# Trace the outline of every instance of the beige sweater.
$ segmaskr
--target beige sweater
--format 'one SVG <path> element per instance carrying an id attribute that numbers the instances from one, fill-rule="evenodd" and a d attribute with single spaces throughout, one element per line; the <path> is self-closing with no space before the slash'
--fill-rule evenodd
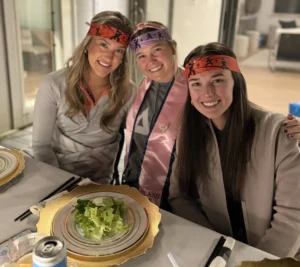
<path id="1" fill-rule="evenodd" d="M 251 245 L 280 257 L 295 256 L 299 257 L 300 239 L 300 149 L 296 140 L 290 140 L 282 132 L 282 124 L 285 119 L 282 115 L 257 110 L 257 126 L 252 151 L 252 157 L 254 170 L 249 170 L 247 175 L 242 205 L 248 242 Z M 225 235 L 232 235 L 230 222 L 226 204 L 226 199 L 217 142 L 216 138 L 213 152 L 215 165 L 211 172 L 212 180 L 207 195 L 197 186 L 200 197 L 198 205 L 181 192 L 178 182 L 179 178 L 174 170 L 172 174 L 169 199 L 174 213 L 204 226 L 209 227 Z M 272 218 L 272 208 L 276 212 Z M 173 169 L 177 164 L 175 159 Z M 211 126 L 212 135 L 213 130 Z"/>
<path id="2" fill-rule="evenodd" d="M 131 98 L 121 109 L 111 126 L 112 133 L 108 133 L 100 128 L 100 119 L 109 96 L 105 96 L 92 108 L 87 117 L 81 113 L 71 118 L 67 117 L 65 113 L 68 108 L 65 97 L 65 69 L 48 74 L 42 82 L 39 88 L 36 100 L 34 113 L 33 136 L 33 142 L 32 144 L 33 154 L 36 159 L 61 168 L 72 173 L 85 177 L 89 177 L 95 181 L 102 183 L 109 183 L 112 177 L 115 158 L 119 148 L 119 129 L 122 122 L 124 122 L 129 108 L 134 98 L 136 91 L 136 87 L 134 83 L 130 83 Z"/>

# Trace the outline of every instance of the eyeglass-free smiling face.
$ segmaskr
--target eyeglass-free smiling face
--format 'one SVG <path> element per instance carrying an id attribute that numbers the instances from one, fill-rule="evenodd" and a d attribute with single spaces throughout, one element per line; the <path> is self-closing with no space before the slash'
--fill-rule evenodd
<path id="1" fill-rule="evenodd" d="M 121 63 L 126 50 L 126 47 L 116 41 L 107 38 L 103 38 L 98 36 L 94 36 L 91 41 L 88 47 L 88 59 L 92 72 L 97 76 L 103 78 L 107 76 L 116 69 Z"/>
<path id="2" fill-rule="evenodd" d="M 139 49 L 136 54 L 136 60 L 139 67 L 142 73 L 150 79 L 162 83 L 166 83 L 172 81 L 174 74 L 174 66 L 175 62 L 172 48 L 167 41 L 157 41 Z"/>
<path id="3" fill-rule="evenodd" d="M 191 97 L 192 103 L 197 110 L 203 115 L 208 118 L 212 120 L 216 127 L 221 130 L 224 128 L 226 121 L 226 113 L 232 103 L 233 99 L 233 93 L 234 81 L 232 76 L 231 71 L 224 69 L 218 70 L 213 70 L 200 73 L 190 77 L 188 80 L 189 89 Z"/>

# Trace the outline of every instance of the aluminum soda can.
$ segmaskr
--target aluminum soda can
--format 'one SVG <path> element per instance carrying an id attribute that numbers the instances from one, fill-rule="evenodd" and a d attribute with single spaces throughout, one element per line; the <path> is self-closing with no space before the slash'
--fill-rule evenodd
<path id="1" fill-rule="evenodd" d="M 50 236 L 42 239 L 37 243 L 32 253 L 33 267 L 67 267 L 66 248 L 64 241 L 59 237 L 54 236 Z"/>

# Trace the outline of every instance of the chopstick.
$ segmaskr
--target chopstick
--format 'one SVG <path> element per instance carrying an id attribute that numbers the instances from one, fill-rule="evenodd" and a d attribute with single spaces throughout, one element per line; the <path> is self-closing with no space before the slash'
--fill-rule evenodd
<path id="1" fill-rule="evenodd" d="M 64 188 L 76 178 L 73 176 L 56 189 L 50 193 L 45 197 L 41 200 L 39 202 L 46 200 L 48 198 L 49 198 L 62 191 L 62 189 L 66 189 Z M 24 216 L 31 213 L 29 209 L 27 210 L 19 216 L 18 217 L 13 220 L 16 221 L 20 219 Z"/>
<path id="2" fill-rule="evenodd" d="M 69 185 L 68 186 L 65 190 L 67 190 L 69 192 L 76 188 L 77 187 L 79 182 L 80 182 L 85 178 L 80 177 L 77 179 Z"/>
<path id="3" fill-rule="evenodd" d="M 221 236 L 215 247 L 207 261 L 205 265 L 204 266 L 204 267 L 208 267 L 214 259 L 218 254 L 222 248 L 226 240 L 223 236 Z"/>

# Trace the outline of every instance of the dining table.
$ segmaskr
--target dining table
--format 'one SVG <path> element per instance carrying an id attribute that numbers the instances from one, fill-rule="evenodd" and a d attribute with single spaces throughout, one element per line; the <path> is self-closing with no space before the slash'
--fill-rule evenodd
<path id="1" fill-rule="evenodd" d="M 143 266 L 148 267 L 158 266 L 163 267 L 203 267 L 219 239 L 221 234 L 208 229 L 163 210 L 160 210 L 162 216 L 159 228 L 159 232 L 155 238 L 153 246 L 146 251 L 143 255 L 133 258 L 122 264 L 122 266 L 127 267 Z M 22 221 L 14 221 L 14 219 L 24 212 L 31 206 L 36 204 L 47 195 L 74 175 L 73 174 L 36 160 L 25 155 L 25 167 L 21 179 L 16 183 L 0 194 L 0 243 L 12 237 L 25 230 L 36 231 L 37 216 L 31 215 Z M 240 242 L 236 241 L 229 260 L 227 266 L 231 267 L 238 266 L 244 261 L 259 261 L 265 259 L 277 259 L 277 257 L 268 253 Z"/>

